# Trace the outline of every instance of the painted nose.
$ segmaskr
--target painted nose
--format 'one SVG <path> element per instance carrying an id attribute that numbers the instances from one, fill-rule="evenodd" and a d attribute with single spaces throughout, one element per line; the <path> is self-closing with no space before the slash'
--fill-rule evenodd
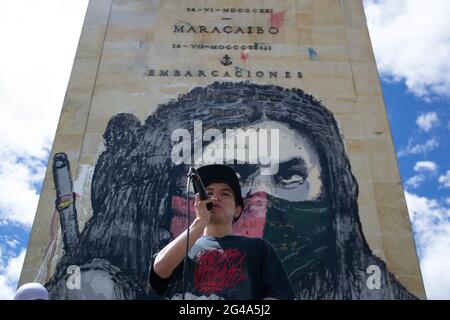
<path id="1" fill-rule="evenodd" d="M 275 188 L 275 183 L 273 177 L 274 176 L 266 175 L 260 175 L 249 181 L 248 182 L 248 186 L 241 189 L 243 194 L 247 194 L 249 192 L 251 194 L 259 192 L 264 192 L 268 194 L 273 194 L 275 193 L 274 186 Z"/>

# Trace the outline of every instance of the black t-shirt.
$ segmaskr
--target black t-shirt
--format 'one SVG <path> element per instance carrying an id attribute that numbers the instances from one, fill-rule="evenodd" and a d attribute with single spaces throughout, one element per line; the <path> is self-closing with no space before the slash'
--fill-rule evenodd
<path id="1" fill-rule="evenodd" d="M 260 300 L 268 297 L 286 300 L 295 298 L 294 292 L 281 262 L 273 247 L 264 239 L 231 235 L 220 238 L 205 236 L 198 239 L 189 252 L 188 256 L 185 298 L 190 300 L 195 299 Z M 157 293 L 171 299 L 181 299 L 183 290 L 183 269 L 184 261 L 177 267 L 168 279 L 161 278 L 154 272 L 152 260 L 150 275 L 150 284 Z"/>

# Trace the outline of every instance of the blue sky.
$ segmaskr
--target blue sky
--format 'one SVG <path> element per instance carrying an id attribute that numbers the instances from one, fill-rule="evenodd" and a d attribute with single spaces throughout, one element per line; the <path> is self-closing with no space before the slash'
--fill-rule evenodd
<path id="1" fill-rule="evenodd" d="M 367 18 L 382 83 L 388 114 L 411 219 L 428 298 L 450 300 L 450 190 L 449 140 L 450 124 L 450 26 L 446 13 L 450 12 L 450 0 L 364 0 Z M 15 0 L 0 2 L 0 37 L 2 44 L 0 55 L 0 163 L 0 299 L 11 299 L 19 277 L 46 167 L 70 73 L 88 0 Z"/>

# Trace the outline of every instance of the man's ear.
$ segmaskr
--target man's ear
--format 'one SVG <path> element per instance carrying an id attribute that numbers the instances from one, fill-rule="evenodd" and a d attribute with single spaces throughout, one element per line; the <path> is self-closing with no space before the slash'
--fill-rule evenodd
<path id="1" fill-rule="evenodd" d="M 236 206 L 235 213 L 233 217 L 233 221 L 235 221 L 240 218 L 241 214 L 242 214 L 243 208 L 242 206 Z"/>

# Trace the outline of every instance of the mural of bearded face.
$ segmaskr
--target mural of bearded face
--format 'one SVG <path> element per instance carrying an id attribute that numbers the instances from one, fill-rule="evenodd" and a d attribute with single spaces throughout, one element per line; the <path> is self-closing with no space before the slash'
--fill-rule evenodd
<path id="1" fill-rule="evenodd" d="M 334 115 L 313 97 L 300 90 L 247 83 L 215 83 L 202 88 L 198 87 L 170 102 L 161 106 L 142 123 L 132 114 L 118 114 L 110 119 L 104 135 L 106 149 L 98 158 L 92 180 L 91 202 L 93 214 L 79 235 L 76 229 L 75 201 L 65 208 L 60 220 L 66 252 L 58 263 L 56 273 L 46 285 L 53 298 L 71 297 L 66 288 L 67 268 L 71 265 L 81 266 L 81 273 L 96 273 L 89 287 L 102 293 L 98 283 L 104 283 L 105 275 L 111 279 L 113 298 L 155 297 L 148 287 L 149 262 L 151 257 L 187 228 L 186 177 L 190 163 L 175 164 L 171 156 L 172 152 L 171 135 L 177 129 L 186 129 L 194 140 L 194 157 L 203 157 L 201 165 L 224 161 L 235 169 L 239 175 L 245 201 L 243 215 L 233 226 L 234 233 L 250 237 L 263 237 L 272 244 L 282 260 L 298 299 L 416 299 L 387 269 L 385 262 L 372 253 L 365 239 L 359 217 L 358 196 L 358 184 L 351 171 L 350 163 Z M 213 151 L 221 145 L 220 139 L 202 141 L 203 155 L 195 153 L 195 121 L 201 121 L 205 130 L 214 129 L 224 132 L 227 128 L 247 130 L 277 129 L 279 138 L 264 159 L 240 158 L 239 153 L 225 159 Z M 59 205 L 66 203 L 61 168 L 55 160 L 55 180 Z M 370 290 L 367 285 L 368 276 L 366 269 L 375 265 L 380 271 L 380 290 Z M 190 201 L 192 220 L 195 214 L 193 198 Z M 233 139 L 227 133 L 223 139 Z M 85 290 L 81 294 L 91 294 Z"/>

